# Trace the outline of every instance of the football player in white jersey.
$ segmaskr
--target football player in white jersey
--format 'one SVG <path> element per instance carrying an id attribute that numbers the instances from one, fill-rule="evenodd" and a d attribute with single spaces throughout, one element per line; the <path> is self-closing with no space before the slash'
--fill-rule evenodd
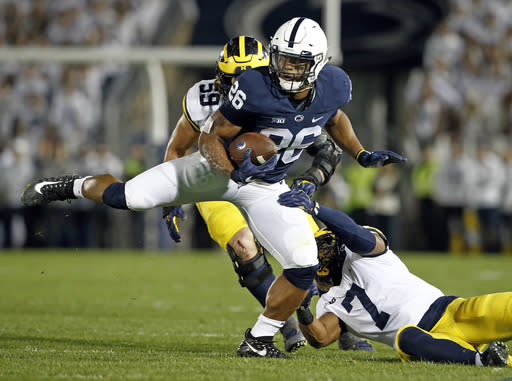
<path id="1" fill-rule="evenodd" d="M 359 226 L 345 213 L 320 205 L 303 192 L 293 190 L 280 195 L 279 201 L 282 205 L 300 208 L 315 216 L 327 225 L 327 229 L 317 234 L 317 243 L 320 266 L 315 279 L 319 289 L 324 292 L 317 303 L 315 319 L 309 310 L 307 301 L 297 311 L 301 328 L 309 343 L 318 349 L 334 342 L 343 331 L 347 330 L 357 335 L 389 345 L 396 350 L 403 361 L 417 360 L 489 366 L 508 366 L 511 360 L 505 342 L 512 339 L 512 292 L 496 293 L 467 298 L 445 295 L 437 288 L 411 273 L 389 247 L 385 236 L 375 228 Z"/>
<path id="2" fill-rule="evenodd" d="M 202 80 L 196 83 L 187 91 L 182 103 L 183 111 L 169 140 L 166 151 L 164 161 L 172 160 L 183 156 L 196 146 L 201 126 L 226 98 L 232 82 L 242 71 L 268 65 L 268 52 L 261 42 L 251 37 L 242 35 L 233 38 L 225 44 L 216 63 L 216 79 Z M 263 307 L 268 289 L 275 278 L 272 268 L 265 256 L 262 247 L 258 245 L 244 218 L 236 206 L 226 201 L 211 201 L 195 203 L 207 226 L 210 235 L 215 242 L 228 252 L 241 285 L 249 290 Z M 311 181 L 316 187 L 327 182 L 341 158 L 341 152 L 329 138 L 315 143 L 309 153 L 313 154 L 317 153 L 313 167 L 294 182 L 304 187 Z M 292 315 L 281 329 L 285 342 L 285 350 L 291 352 L 305 345 L 306 341 L 299 328 L 296 317 Z M 171 238 L 178 243 L 181 239 L 177 222 L 186 216 L 181 206 L 163 207 L 163 216 L 166 221 Z M 347 349 L 373 351 L 373 347 L 366 341 L 346 333 L 340 341 Z M 320 229 L 311 217 L 310 224 L 314 232 Z"/>

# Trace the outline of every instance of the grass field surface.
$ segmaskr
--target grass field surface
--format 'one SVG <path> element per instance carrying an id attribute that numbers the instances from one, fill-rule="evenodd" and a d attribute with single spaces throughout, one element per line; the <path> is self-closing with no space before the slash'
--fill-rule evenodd
<path id="1" fill-rule="evenodd" d="M 374 343 L 377 353 L 341 352 L 335 345 L 319 350 L 307 346 L 288 359 L 245 359 L 236 357 L 236 349 L 242 338 L 245 329 L 253 325 L 261 309 L 246 289 L 240 287 L 227 255 L 221 252 L 175 252 L 169 254 L 128 251 L 4 251 L 0 252 L 0 379 L 7 380 L 290 380 L 512 380 L 512 369 L 417 363 L 402 364 L 391 348 Z M 450 295 L 470 296 L 499 291 L 511 290 L 512 257 L 491 256 L 471 257 L 456 257 L 399 253 L 412 271 L 437 286 Z M 278 335 L 277 347 L 283 349 L 282 338 Z M 280 267 L 272 261 L 276 271 Z"/>

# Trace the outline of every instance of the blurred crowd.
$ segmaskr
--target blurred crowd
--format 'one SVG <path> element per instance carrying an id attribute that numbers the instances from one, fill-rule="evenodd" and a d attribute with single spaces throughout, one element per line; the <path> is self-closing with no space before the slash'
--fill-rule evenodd
<path id="1" fill-rule="evenodd" d="M 405 121 L 404 125 L 403 148 L 409 159 L 409 168 L 402 172 L 397 168 L 387 167 L 377 170 L 361 170 L 351 163 L 341 170 L 342 178 L 330 187 L 332 202 L 348 211 L 359 222 L 379 226 L 396 242 L 400 240 L 410 248 L 458 253 L 501 252 L 512 254 L 512 0 L 450 0 L 451 10 L 447 17 L 441 21 L 425 45 L 423 66 L 411 72 L 404 91 Z M 406 202 L 412 193 L 412 202 Z"/>
<path id="2" fill-rule="evenodd" d="M 407 119 L 409 156 L 415 159 L 411 185 L 420 205 L 419 217 L 427 237 L 427 249 L 447 248 L 454 252 L 512 252 L 512 0 L 451 0 L 451 13 L 438 27 L 425 46 L 423 69 L 412 72 L 406 90 Z"/>
<path id="3" fill-rule="evenodd" d="M 97 237 L 106 236 L 104 232 L 81 232 L 86 224 L 83 219 L 104 219 L 102 212 L 88 213 L 84 211 L 76 232 L 69 228 L 66 236 L 62 236 L 62 224 L 73 225 L 56 217 L 43 222 L 48 216 L 41 210 L 25 210 L 20 208 L 19 195 L 24 185 L 34 177 L 44 177 L 64 172 L 86 173 L 109 172 L 123 179 L 123 163 L 103 144 L 102 115 L 104 98 L 110 84 L 127 69 L 124 65 L 106 62 L 80 65 L 66 65 L 51 63 L 0 63 L 0 189 L 0 246 L 59 246 L 81 242 L 85 245 L 101 245 Z M 165 0 L 0 0 L 0 46 L 91 46 L 109 49 L 118 46 L 149 44 L 165 5 Z M 78 207 L 90 211 L 96 207 L 86 203 Z"/>
<path id="4" fill-rule="evenodd" d="M 345 163 L 320 196 L 324 202 L 348 211 L 359 223 L 381 227 L 397 247 L 424 250 L 462 252 L 512 252 L 512 0 L 450 0 L 451 12 L 440 23 L 425 45 L 423 66 L 411 71 L 404 93 L 404 134 L 400 140 L 410 163 L 405 171 L 395 166 L 363 170 L 355 163 Z M 20 191 L 30 179 L 63 172 L 90 173 L 108 172 L 120 178 L 129 179 L 144 169 L 144 145 L 136 143 L 124 161 L 114 155 L 102 141 L 102 105 L 110 84 L 127 70 L 126 66 L 107 62 L 90 65 L 30 64 L 0 64 L 0 172 L 0 247 L 35 246 L 109 247 L 109 216 L 105 208 L 86 201 L 59 208 L 24 209 L 19 206 Z M 0 45 L 81 46 L 109 47 L 149 43 L 165 4 L 165 0 L 0 0 Z M 142 218 L 133 215 L 133 246 L 140 246 L 144 229 Z"/>

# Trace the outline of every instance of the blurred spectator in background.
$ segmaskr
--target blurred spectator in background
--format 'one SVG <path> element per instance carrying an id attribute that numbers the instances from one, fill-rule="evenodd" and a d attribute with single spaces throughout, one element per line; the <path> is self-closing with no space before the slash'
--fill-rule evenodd
<path id="1" fill-rule="evenodd" d="M 431 38 L 426 42 L 424 50 L 424 67 L 431 68 L 435 66 L 437 60 L 443 60 L 447 65 L 452 66 L 456 64 L 460 59 L 464 51 L 464 40 L 457 32 L 454 25 L 447 19 L 440 22 Z"/>
<path id="2" fill-rule="evenodd" d="M 509 141 L 509 146 L 505 153 L 504 157 L 505 171 L 505 188 L 503 202 L 503 252 L 508 255 L 512 255 L 512 143 Z"/>
<path id="3" fill-rule="evenodd" d="M 78 65 L 65 65 L 51 62 L 25 63 L 12 62 L 0 64 L 0 142 L 0 166 L 2 174 L 15 172 L 19 180 L 29 173 L 38 178 L 55 171 L 80 172 L 101 171 L 115 173 L 120 179 L 123 175 L 123 163 L 103 145 L 95 146 L 106 135 L 101 122 L 106 92 L 114 79 L 127 71 L 127 66 L 113 62 L 108 62 Z M 0 0 L 0 45 L 24 46 L 85 46 L 110 48 L 123 45 L 149 44 L 169 3 L 164 0 L 150 0 L 141 2 L 129 0 Z M 71 213 L 62 211 L 58 204 L 46 210 L 26 209 L 28 234 L 25 245 L 30 247 L 47 246 L 104 247 L 108 245 L 108 219 L 96 212 L 94 204 L 81 203 Z M 1 218 L 10 218 L 13 202 L 17 205 L 20 189 L 16 181 L 5 181 L 9 176 L 0 181 L 0 200 Z M 14 233 L 3 233 L 1 241 L 13 246 Z M 4 228 L 12 223 L 2 223 Z M 52 216 L 43 216 L 47 212 Z"/>
<path id="4" fill-rule="evenodd" d="M 406 115 L 406 127 L 410 139 L 414 135 L 416 142 L 407 141 L 407 150 L 421 150 L 424 145 L 431 143 L 442 166 L 435 180 L 436 196 L 446 216 L 426 216 L 430 208 L 426 207 L 427 182 L 422 181 L 422 163 L 417 163 L 413 171 L 413 186 L 421 212 L 418 216 L 423 225 L 444 226 L 449 233 L 447 245 L 452 252 L 460 252 L 466 244 L 466 251 L 479 251 L 482 243 L 484 250 L 498 251 L 500 246 L 500 221 L 498 217 L 504 207 L 500 197 L 504 184 L 503 167 L 498 156 L 508 150 L 511 141 L 512 97 L 512 2 L 505 0 L 450 0 L 451 11 L 446 19 L 440 23 L 425 45 L 423 69 L 411 72 L 405 91 Z M 511 222 L 507 222 L 501 231 L 508 231 Z M 412 158 L 420 156 L 407 153 Z M 479 157 L 471 161 L 469 157 Z"/>
<path id="5" fill-rule="evenodd" d="M 448 250 L 454 254 L 460 254 L 464 252 L 465 248 L 466 231 L 464 225 L 464 213 L 468 205 L 469 193 L 473 191 L 471 178 L 472 174 L 473 166 L 472 162 L 464 155 L 464 147 L 462 143 L 454 139 L 451 144 L 450 157 L 442 162 L 439 169 L 435 175 L 434 188 L 435 186 L 435 197 L 441 209 L 442 217 L 437 221 L 432 221 L 439 226 L 440 239 L 444 246 L 441 250 Z"/>
<path id="6" fill-rule="evenodd" d="M 458 180 L 447 175 L 460 171 L 461 161 L 472 163 L 469 157 L 477 157 L 479 139 L 485 135 L 492 156 L 501 155 L 507 158 L 510 167 L 509 151 L 512 140 L 512 0 L 448 0 L 452 11 L 438 25 L 424 46 L 423 66 L 410 72 L 404 95 L 406 142 L 407 155 L 413 164 L 412 189 L 418 204 L 419 215 L 407 216 L 421 224 L 424 237 L 414 241 L 425 241 L 427 250 L 443 250 L 449 246 L 454 252 L 462 245 L 460 216 L 462 192 L 454 192 L 450 195 L 441 189 L 457 188 Z M 62 166 L 84 173 L 91 172 L 90 166 L 96 167 L 94 171 L 102 170 L 98 150 L 93 146 L 106 135 L 102 124 L 105 96 L 115 79 L 128 72 L 127 65 L 110 62 L 68 66 L 55 63 L 22 64 L 14 62 L 0 64 L 0 140 L 8 141 L 0 151 L 0 166 L 4 168 L 14 162 L 14 140 L 20 140 L 19 147 L 28 145 L 28 157 L 17 161 L 17 165 L 24 165 L 23 171 L 36 170 L 37 177 L 56 170 L 47 168 Z M 156 31 L 168 2 L 161 0 L 134 1 L 130 0 L 0 0 L 0 45 L 23 46 L 86 46 L 109 49 L 120 46 L 148 44 Z M 470 165 L 465 174 L 481 173 L 481 185 L 470 187 L 471 194 L 481 198 L 479 218 L 476 213 L 476 204 L 464 206 L 465 248 L 479 251 L 478 223 L 494 225 L 497 212 L 502 215 L 503 250 L 510 251 L 512 230 L 510 176 L 505 181 L 504 197 L 498 207 L 494 202 L 489 213 L 483 194 L 499 180 L 494 178 L 499 174 L 484 169 L 493 159 L 483 159 Z M 322 191 L 319 197 L 336 204 L 362 224 L 375 224 L 370 206 L 381 205 L 374 199 L 380 197 L 384 174 L 375 170 L 353 171 L 348 165 L 338 183 L 334 177 L 330 184 L 332 192 Z M 92 228 L 95 205 L 83 205 L 77 215 L 83 213 L 79 221 L 89 222 L 89 230 L 77 239 L 77 246 L 106 245 L 106 237 L 96 240 Z M 105 155 L 115 168 L 110 170 L 131 178 L 142 164 L 139 147 L 133 147 L 131 159 L 122 165 L 106 151 Z M 38 235 L 28 237 L 27 246 L 48 245 L 45 237 L 47 225 L 36 228 Z M 490 238 L 483 248 L 497 250 L 500 240 L 483 232 L 482 238 Z M 438 166 L 433 160 L 433 155 L 443 164 L 439 176 L 439 185 L 435 183 Z M 444 219 L 434 199 L 434 187 L 436 198 L 449 215 Z M 443 225 L 451 238 L 441 239 Z M 0 194 L 6 194 L 6 185 L 1 184 Z M 4 198 L 0 205 L 8 207 L 8 201 Z M 72 244 L 60 238 L 59 244 Z M 467 159 L 458 156 L 462 149 Z M 62 220 L 69 224 L 69 217 Z"/>
<path id="7" fill-rule="evenodd" d="M 135 143 L 130 146 L 130 153 L 128 157 L 124 160 L 123 165 L 123 180 L 127 181 L 144 171 L 146 167 L 144 162 L 145 154 L 145 146 L 140 143 Z"/>
<path id="8" fill-rule="evenodd" d="M 407 119 L 407 127 L 412 131 L 412 135 L 417 140 L 419 147 L 433 144 L 436 136 L 441 129 L 441 115 L 443 110 L 441 102 L 434 92 L 432 73 L 427 72 L 412 79 L 409 84 L 408 93 L 406 101 L 408 106 Z M 414 82 L 421 81 L 417 83 Z"/>
<path id="9" fill-rule="evenodd" d="M 373 201 L 370 207 L 371 213 L 374 217 L 374 226 L 378 227 L 388 238 L 391 242 L 396 242 L 400 248 L 400 221 L 401 201 L 399 191 L 400 176 L 401 172 L 395 165 L 389 165 L 379 168 L 376 176 L 373 182 Z"/>
<path id="10" fill-rule="evenodd" d="M 418 219 L 421 230 L 418 241 L 421 241 L 421 249 L 431 251 L 442 250 L 444 246 L 442 239 L 442 231 L 439 227 L 440 218 L 440 210 L 434 199 L 435 176 L 439 168 L 439 164 L 435 157 L 435 153 L 431 145 L 425 145 L 421 151 L 421 160 L 412 168 L 411 181 L 414 195 L 418 201 L 419 210 Z"/>
<path id="11" fill-rule="evenodd" d="M 3 174 L 0 177 L 0 223 L 3 228 L 3 242 L 0 247 L 23 247 L 25 243 L 28 231 L 25 218 L 26 217 L 25 210 L 20 204 L 19 199 L 19 189 L 23 189 L 27 182 L 30 182 L 35 173 L 35 169 L 31 160 L 31 154 L 28 141 L 21 139 L 17 139 L 8 147 L 0 148 L 0 156 L 4 159 L 0 159 L 0 172 Z"/>
<path id="12" fill-rule="evenodd" d="M 87 141 L 89 136 L 93 135 L 93 129 L 99 121 L 99 109 L 95 109 L 93 104 L 83 88 L 84 74 L 83 68 L 70 66 L 66 66 L 63 71 L 61 81 L 61 85 L 57 88 L 54 100 L 51 118 L 54 123 L 60 127 L 62 137 L 66 140 L 69 150 L 75 152 L 77 151 L 81 142 Z"/>
<path id="13" fill-rule="evenodd" d="M 348 165 L 342 167 L 342 173 L 348 186 L 349 192 L 349 196 L 344 210 L 355 220 L 359 222 L 363 225 L 374 226 L 374 217 L 371 213 L 370 208 L 373 202 L 373 184 L 376 176 L 379 169 L 375 168 L 368 168 L 361 172 L 359 164 L 352 162 Z"/>
<path id="14" fill-rule="evenodd" d="M 479 143 L 476 160 L 473 170 L 474 174 L 472 178 L 473 182 L 469 186 L 471 199 L 477 211 L 480 228 L 480 236 L 482 245 L 482 249 L 486 252 L 500 252 L 501 213 L 502 199 L 505 183 L 505 169 L 503 163 L 502 158 L 491 150 L 490 143 L 482 139 Z"/>

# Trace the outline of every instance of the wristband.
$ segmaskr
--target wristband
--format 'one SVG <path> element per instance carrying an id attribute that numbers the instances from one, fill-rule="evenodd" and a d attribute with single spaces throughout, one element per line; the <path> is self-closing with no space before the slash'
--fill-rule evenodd
<path id="1" fill-rule="evenodd" d="M 355 160 L 358 161 L 359 161 L 359 159 L 360 155 L 364 152 L 370 153 L 370 152 L 364 149 L 361 149 L 356 155 Z"/>
<path id="2" fill-rule="evenodd" d="M 301 305 L 297 311 L 297 316 L 299 323 L 303 324 L 304 325 L 309 325 L 313 322 L 314 318 L 314 317 L 309 308 L 302 306 Z"/>

